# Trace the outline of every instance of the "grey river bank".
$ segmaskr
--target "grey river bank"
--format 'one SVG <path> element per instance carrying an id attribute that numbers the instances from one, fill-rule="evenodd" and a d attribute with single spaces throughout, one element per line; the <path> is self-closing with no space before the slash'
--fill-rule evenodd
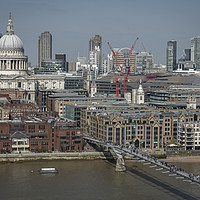
<path id="1" fill-rule="evenodd" d="M 1 199 L 12 200 L 25 200 L 60 199 L 87 200 L 94 199 L 104 200 L 106 199 L 111 200 L 126 199 L 124 200 L 135 199 L 200 199 L 200 188 L 198 185 L 192 184 L 168 175 L 135 161 L 126 161 L 127 171 L 123 173 L 115 172 L 115 165 L 111 162 L 104 160 L 40 160 L 40 161 L 6 163 L 0 163 L 0 175 L 1 173 L 0 185 Z M 58 174 L 43 175 L 38 173 L 38 170 L 43 167 L 55 167 L 59 170 Z M 180 164 L 183 168 L 188 169 L 192 166 L 193 173 L 199 173 L 199 166 L 191 163 L 175 163 L 176 165 Z M 30 172 L 34 170 L 34 174 Z"/>

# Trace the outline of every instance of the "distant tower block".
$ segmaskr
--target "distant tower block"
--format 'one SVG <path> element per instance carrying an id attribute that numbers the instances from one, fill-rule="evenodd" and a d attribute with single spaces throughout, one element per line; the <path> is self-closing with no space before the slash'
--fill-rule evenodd
<path id="1" fill-rule="evenodd" d="M 41 67 L 41 64 L 42 60 L 52 59 L 52 36 L 49 32 L 48 32 L 41 33 L 41 36 L 39 36 L 38 43 L 38 66 Z"/>

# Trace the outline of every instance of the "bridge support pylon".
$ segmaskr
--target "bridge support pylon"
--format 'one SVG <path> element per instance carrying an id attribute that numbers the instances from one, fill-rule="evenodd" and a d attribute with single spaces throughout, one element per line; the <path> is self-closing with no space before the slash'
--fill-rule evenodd
<path id="1" fill-rule="evenodd" d="M 115 171 L 118 172 L 125 172 L 126 170 L 126 168 L 124 158 L 117 158 L 116 163 L 116 167 Z"/>

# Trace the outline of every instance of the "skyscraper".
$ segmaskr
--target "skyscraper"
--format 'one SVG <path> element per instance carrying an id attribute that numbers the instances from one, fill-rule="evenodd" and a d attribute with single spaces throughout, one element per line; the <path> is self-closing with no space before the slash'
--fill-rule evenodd
<path id="1" fill-rule="evenodd" d="M 191 49 L 185 49 L 184 52 L 186 62 L 187 61 L 191 61 Z"/>
<path id="2" fill-rule="evenodd" d="M 42 35 L 40 37 L 39 35 L 38 44 L 38 66 L 41 67 L 41 64 L 42 60 L 51 59 L 52 59 L 52 36 L 49 32 L 45 32 L 40 34 Z"/>
<path id="3" fill-rule="evenodd" d="M 91 55 L 95 55 L 93 56 L 97 59 L 95 59 L 95 63 L 97 66 L 98 70 L 98 74 L 102 74 L 102 37 L 99 35 L 95 35 L 95 37 L 91 38 L 89 42 L 89 60 L 91 57 Z M 91 59 L 90 62 L 91 64 Z"/>
<path id="4" fill-rule="evenodd" d="M 198 37 L 191 38 L 191 61 L 195 63 L 196 65 L 196 69 L 200 69 L 200 36 L 196 36 Z"/>
<path id="5" fill-rule="evenodd" d="M 176 57 L 177 53 L 177 42 L 173 40 L 169 41 L 167 43 L 167 56 L 166 60 L 167 70 L 169 72 L 171 72 L 176 69 L 176 59 L 177 55 Z"/>

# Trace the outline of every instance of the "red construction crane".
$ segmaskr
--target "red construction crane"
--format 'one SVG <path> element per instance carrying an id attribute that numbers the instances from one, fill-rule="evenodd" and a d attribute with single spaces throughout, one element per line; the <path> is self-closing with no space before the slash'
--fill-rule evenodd
<path id="1" fill-rule="evenodd" d="M 146 51 L 146 50 L 142 41 L 141 43 L 144 50 L 145 53 Z"/>
<path id="2" fill-rule="evenodd" d="M 114 66 L 113 69 L 114 77 L 113 82 L 116 82 L 116 97 L 119 97 L 119 80 L 120 74 L 117 74 L 115 71 Z M 108 45 L 113 54 L 114 57 L 116 61 L 117 67 L 119 65 L 116 54 L 115 53 L 109 42 L 107 42 Z"/>
<path id="3" fill-rule="evenodd" d="M 134 48 L 136 43 L 139 38 L 137 37 L 133 45 L 132 46 L 131 51 L 130 49 L 129 56 L 130 56 Z"/>
<path id="4" fill-rule="evenodd" d="M 107 43 L 111 50 L 115 59 L 117 66 L 118 67 L 120 67 L 122 76 L 123 76 L 124 80 L 124 94 L 126 94 L 127 90 L 127 86 L 128 76 L 130 69 L 127 70 L 126 74 L 124 74 L 122 66 L 120 66 L 115 53 L 109 42 L 107 42 Z M 113 70 L 115 78 L 114 77 L 113 81 L 116 82 L 116 95 L 118 98 L 119 94 L 119 77 L 120 75 L 115 73 L 114 67 Z M 137 37 L 133 45 L 132 46 L 128 56 L 129 56 L 129 61 L 130 59 L 130 55 L 131 55 L 133 50 L 135 46 L 137 41 L 139 38 Z M 129 66 L 129 63 L 128 64 Z"/>
<path id="5" fill-rule="evenodd" d="M 154 63 L 152 63 L 152 58 L 149 62 L 149 75 L 150 73 L 150 65 Z"/>
<path id="6" fill-rule="evenodd" d="M 121 72 L 124 79 L 124 93 L 125 95 L 127 91 L 127 87 L 128 75 L 130 70 L 129 68 L 124 76 L 124 74 L 123 70 L 121 67 Z M 137 41 L 139 38 L 137 37 L 133 45 L 132 46 L 132 47 L 129 53 L 129 61 L 130 59 L 130 55 L 131 55 L 133 50 L 135 46 Z M 130 66 L 130 61 L 129 64 Z"/>

